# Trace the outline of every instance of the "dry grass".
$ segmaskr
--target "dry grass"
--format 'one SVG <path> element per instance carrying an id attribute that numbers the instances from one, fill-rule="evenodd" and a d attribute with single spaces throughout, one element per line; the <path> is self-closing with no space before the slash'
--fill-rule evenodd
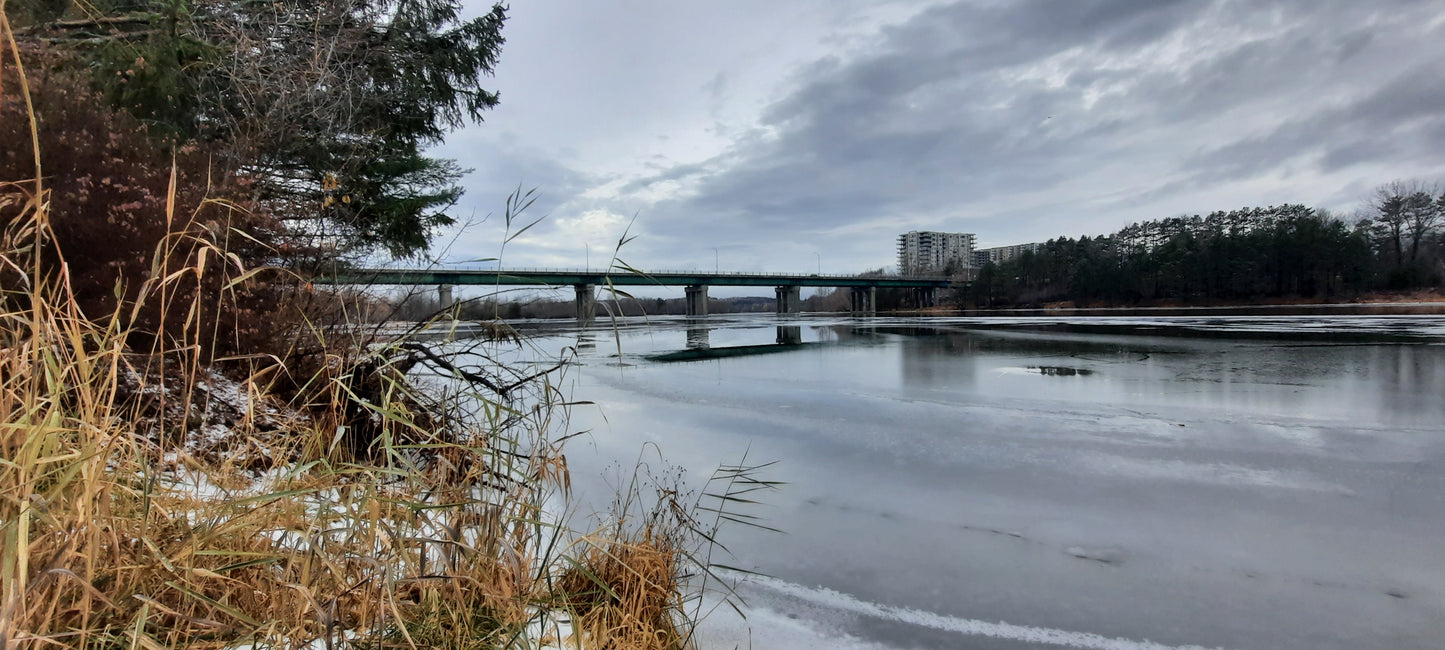
<path id="1" fill-rule="evenodd" d="M 163 219 L 172 226 L 137 297 L 103 319 L 86 318 L 77 306 L 67 265 L 41 261 L 64 258 L 50 237 L 49 191 L 39 175 L 0 186 L 0 204 L 14 213 L 0 239 L 0 648 L 337 647 L 534 647 L 569 635 L 556 622 L 570 620 L 587 648 L 679 648 L 687 646 L 683 611 L 690 517 L 649 523 L 640 534 L 591 535 L 575 543 L 547 508 L 565 495 L 568 480 L 560 446 L 549 441 L 562 400 L 550 372 L 526 374 L 502 392 L 472 388 L 440 398 L 411 378 L 413 343 L 334 341 L 288 405 L 266 394 L 278 375 L 299 372 L 272 363 L 238 384 L 244 402 L 222 438 L 198 447 L 195 428 L 215 400 L 217 377 L 203 363 L 205 311 L 220 309 L 189 288 L 208 281 L 238 292 L 260 272 L 229 252 L 212 230 L 193 228 L 186 211 L 230 207 L 212 198 L 197 206 L 176 205 L 174 181 Z M 134 314 L 158 303 L 158 312 L 184 319 L 149 350 L 132 350 Z M 8 24 L 0 22 L 7 55 L 23 70 Z M 0 79 L 0 93 L 27 93 L 20 79 Z M 285 412 L 262 418 L 261 407 Z"/>
<path id="2" fill-rule="evenodd" d="M 681 610 L 679 575 L 680 549 L 663 537 L 648 533 L 634 541 L 600 540 L 592 542 L 575 567 L 562 574 L 556 589 L 566 600 L 566 604 L 577 616 L 576 629 L 585 639 L 600 640 L 594 647 L 669 650 L 683 647 L 686 634 L 677 626 L 674 614 Z"/>

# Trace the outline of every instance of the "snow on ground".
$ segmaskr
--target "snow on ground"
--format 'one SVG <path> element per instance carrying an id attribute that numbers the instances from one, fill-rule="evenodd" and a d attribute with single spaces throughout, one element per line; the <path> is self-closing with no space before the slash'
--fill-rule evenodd
<path id="1" fill-rule="evenodd" d="M 845 593 L 822 587 L 809 587 L 773 578 L 755 576 L 749 578 L 744 590 L 762 602 L 782 603 L 791 609 L 812 609 L 809 616 L 781 612 L 763 605 L 749 607 L 746 620 L 738 620 L 733 613 L 730 620 L 704 624 L 699 639 L 707 648 L 753 647 L 758 648 L 848 648 L 869 649 L 889 647 L 837 632 L 837 619 L 866 617 L 955 634 L 960 644 L 973 637 L 1035 646 L 1106 650 L 1207 650 L 1197 645 L 1173 645 L 1080 632 L 940 615 L 929 610 L 891 606 L 865 601 Z"/>

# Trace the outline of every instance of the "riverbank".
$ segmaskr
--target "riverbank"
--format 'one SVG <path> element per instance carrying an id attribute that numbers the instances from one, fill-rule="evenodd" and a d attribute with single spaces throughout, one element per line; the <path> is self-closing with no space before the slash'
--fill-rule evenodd
<path id="1" fill-rule="evenodd" d="M 46 201 L 22 200 L 20 212 L 0 234 L 0 458 L 0 648 L 369 648 L 581 647 L 676 650 L 686 647 L 697 612 L 689 608 L 709 567 L 690 560 L 708 555 L 718 524 L 702 514 L 733 512 L 728 504 L 683 499 L 684 489 L 645 475 L 589 496 L 618 506 L 580 529 L 569 518 L 574 491 L 562 443 L 575 434 L 566 417 L 574 397 L 563 389 L 568 356 L 524 357 L 522 342 L 503 325 L 468 328 L 475 338 L 460 342 L 337 324 L 289 330 L 284 318 L 259 319 L 255 330 L 299 342 L 281 355 L 239 341 L 227 358 L 218 358 L 221 323 L 258 274 L 203 230 L 179 224 L 139 288 L 97 318 L 83 309 L 55 238 Z M 277 295 L 293 306 L 312 295 L 282 288 Z M 428 326 L 455 331 L 461 324 L 440 315 Z M 723 476 L 741 485 L 750 468 L 737 468 Z M 334 322 L 319 307 L 306 322 Z M 698 486 L 708 497 L 732 492 Z M 0 208 L 20 195 L 0 193 Z M 155 326 L 135 315 L 160 314 Z"/>
<path id="2" fill-rule="evenodd" d="M 959 308 L 942 306 L 920 310 L 901 310 L 897 313 L 931 316 L 975 315 L 1106 316 L 1148 315 L 1157 316 L 1210 314 L 1221 315 L 1418 315 L 1445 314 L 1445 293 L 1435 289 L 1403 292 L 1370 292 L 1347 300 L 1288 298 L 1253 301 L 1148 301 L 1125 305 L 1098 302 L 1078 304 L 1072 301 L 1051 302 L 1036 306 L 985 308 Z"/>
<path id="3" fill-rule="evenodd" d="M 1260 306 L 1297 306 L 1355 304 L 1412 304 L 1445 303 L 1445 294 L 1438 289 L 1429 288 L 1404 291 L 1378 291 L 1365 293 L 1343 300 L 1336 297 L 1309 298 L 1305 297 L 1262 298 L 1257 300 L 1214 301 L 1210 300 L 1194 301 L 1166 300 L 1142 301 L 1134 306 L 1154 308 L 1186 308 L 1191 307 L 1212 308 Z M 1105 308 L 1122 306 L 1101 302 L 1077 304 L 1071 300 L 1045 304 L 1044 308 Z"/>

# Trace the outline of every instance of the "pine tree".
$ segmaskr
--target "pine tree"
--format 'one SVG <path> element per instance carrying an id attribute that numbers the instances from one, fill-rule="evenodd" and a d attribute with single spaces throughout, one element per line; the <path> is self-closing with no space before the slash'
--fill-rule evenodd
<path id="1" fill-rule="evenodd" d="M 482 87 L 498 61 L 506 10 L 500 3 L 477 18 L 462 19 L 460 0 L 113 0 L 60 12 L 42 7 L 26 14 L 37 18 L 17 31 L 93 73 L 96 85 L 113 104 L 149 124 L 153 135 L 175 145 L 193 145 L 214 155 L 218 164 L 251 180 L 255 201 L 291 225 L 292 234 L 313 249 L 341 255 L 385 251 L 400 257 L 424 251 L 435 228 L 453 223 L 445 212 L 462 193 L 457 183 L 464 171 L 452 161 L 427 157 L 422 151 L 498 104 L 499 94 Z"/>

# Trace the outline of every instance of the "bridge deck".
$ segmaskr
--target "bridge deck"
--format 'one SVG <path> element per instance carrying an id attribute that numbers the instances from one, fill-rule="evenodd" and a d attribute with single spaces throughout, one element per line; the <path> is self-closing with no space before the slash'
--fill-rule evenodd
<path id="1" fill-rule="evenodd" d="M 694 286 L 776 286 L 826 287 L 933 288 L 946 288 L 954 285 L 953 280 L 942 278 L 867 277 L 824 275 L 675 271 L 634 273 L 617 271 L 553 270 L 452 270 L 440 269 L 420 270 L 371 268 L 349 270 L 319 281 L 329 284 L 452 285 L 499 285 L 512 286 L 535 285 Z"/>

